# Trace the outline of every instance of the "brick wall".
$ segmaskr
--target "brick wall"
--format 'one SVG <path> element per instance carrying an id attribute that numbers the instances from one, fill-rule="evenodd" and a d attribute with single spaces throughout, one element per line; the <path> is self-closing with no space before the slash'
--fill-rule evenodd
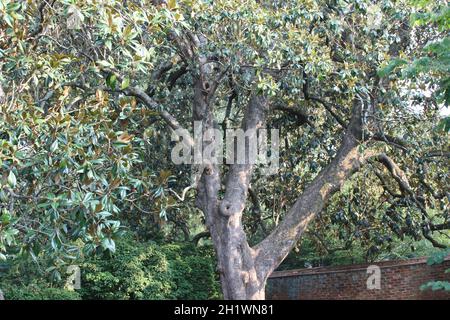
<path id="1" fill-rule="evenodd" d="M 266 299 L 282 299 L 300 300 L 317 299 L 335 299 L 339 300 L 352 299 L 441 299 L 450 300 L 450 293 L 440 290 L 434 292 L 430 289 L 421 292 L 420 286 L 428 281 L 437 280 L 443 280 L 450 281 L 450 273 L 445 273 L 446 269 L 450 268 L 450 255 L 442 264 L 430 266 L 426 264 L 426 258 L 397 261 L 386 261 L 369 264 L 303 269 L 274 272 L 269 279 L 266 291 Z M 367 289 L 367 280 L 372 275 L 367 273 L 367 268 L 370 264 L 378 266 L 381 274 L 380 281 L 380 289 Z"/>

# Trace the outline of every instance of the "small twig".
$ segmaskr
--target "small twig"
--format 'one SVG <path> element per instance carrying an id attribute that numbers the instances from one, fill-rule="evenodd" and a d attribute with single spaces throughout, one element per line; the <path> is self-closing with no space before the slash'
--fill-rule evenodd
<path id="1" fill-rule="evenodd" d="M 178 195 L 174 190 L 170 188 L 169 191 L 173 193 L 180 201 L 184 201 L 185 199 L 185 197 L 188 191 L 194 187 L 195 186 L 191 185 L 185 188 L 184 189 L 181 196 Z"/>

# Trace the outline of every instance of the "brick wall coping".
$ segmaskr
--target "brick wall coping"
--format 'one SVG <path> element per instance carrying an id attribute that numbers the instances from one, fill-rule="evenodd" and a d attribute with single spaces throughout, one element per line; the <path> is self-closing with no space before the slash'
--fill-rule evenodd
<path id="1" fill-rule="evenodd" d="M 425 264 L 427 260 L 427 257 L 422 257 L 418 258 L 404 260 L 393 260 L 381 261 L 363 264 L 346 265 L 342 266 L 337 266 L 317 267 L 311 268 L 295 269 L 283 271 L 277 271 L 273 272 L 269 278 L 274 278 L 289 277 L 301 275 L 312 275 L 332 273 L 340 273 L 358 271 L 366 271 L 368 266 L 373 265 L 379 266 L 381 269 L 402 266 L 416 265 L 421 264 Z M 445 259 L 445 261 L 450 261 L 450 254 Z"/>

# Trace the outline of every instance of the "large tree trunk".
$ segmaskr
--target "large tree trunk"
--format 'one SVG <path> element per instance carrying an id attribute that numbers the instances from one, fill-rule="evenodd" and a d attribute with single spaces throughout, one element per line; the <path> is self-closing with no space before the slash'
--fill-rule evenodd
<path id="1" fill-rule="evenodd" d="M 210 227 L 212 237 L 216 251 L 219 271 L 221 278 L 222 291 L 225 299 L 248 299 L 252 300 L 257 299 L 264 299 L 265 279 L 259 277 L 255 265 L 255 259 L 256 255 L 254 250 L 250 248 L 247 242 L 245 234 L 238 218 L 234 216 L 224 216 L 216 210 L 215 215 L 216 223 Z"/>
<path id="2" fill-rule="evenodd" d="M 253 168 L 249 155 L 249 151 L 246 147 L 245 164 L 234 163 L 230 167 L 225 182 L 225 192 L 223 198 L 219 199 L 219 192 L 222 186 L 220 170 L 217 161 L 207 162 L 203 161 L 198 171 L 199 177 L 197 184 L 197 206 L 203 211 L 216 253 L 224 299 L 265 299 L 265 283 L 270 274 L 284 259 L 306 229 L 309 223 L 324 207 L 329 199 L 353 173 L 358 170 L 364 159 L 358 150 L 362 135 L 361 110 L 360 100 L 355 99 L 352 118 L 343 137 L 341 146 L 336 156 L 306 188 L 283 220 L 271 233 L 267 238 L 253 248 L 249 246 L 242 223 L 242 216 L 248 194 Z M 189 50 L 184 50 L 186 56 L 198 58 L 199 66 L 199 74 L 194 84 L 193 120 L 202 122 L 202 133 L 216 127 L 213 111 L 213 98 L 219 79 L 209 66 L 205 57 L 195 55 Z M 249 100 L 241 125 L 244 131 L 251 129 L 254 134 L 264 125 L 268 108 L 267 97 L 255 94 Z M 206 43 L 206 39 L 189 34 L 191 40 L 198 49 Z M 207 142 L 203 141 L 201 154 L 213 141 Z M 178 38 L 181 48 L 190 48 L 183 45 L 183 39 Z"/>
<path id="3" fill-rule="evenodd" d="M 210 231 L 211 236 L 216 253 L 224 299 L 264 299 L 264 292 L 267 276 L 258 272 L 255 264 L 257 253 L 248 244 L 241 220 L 249 187 L 252 169 L 252 163 L 240 164 L 235 164 L 231 166 L 225 183 L 226 189 L 223 199 L 219 200 L 219 192 L 222 186 L 220 170 L 217 162 L 202 162 L 198 171 L 200 179 L 195 179 L 197 192 L 196 206 L 204 213 L 208 230 Z M 185 58 L 197 60 L 199 69 L 199 74 L 194 82 L 193 111 L 192 117 L 194 122 L 199 120 L 202 124 L 202 133 L 216 127 L 213 111 L 213 97 L 222 76 L 215 73 L 210 66 L 207 58 L 192 49 L 199 49 L 206 44 L 207 38 L 188 32 L 187 37 L 172 34 L 182 53 Z M 267 109 L 267 98 L 255 95 L 250 100 L 247 106 L 242 125 L 242 130 L 261 128 L 264 123 Z M 172 128 L 177 128 L 177 123 L 172 126 L 171 116 L 164 118 Z M 209 143 L 202 142 L 202 154 Z"/>
<path id="4" fill-rule="evenodd" d="M 222 250 L 217 252 L 221 263 L 221 270 L 224 280 L 222 283 L 224 290 L 224 297 L 228 299 L 264 299 L 264 293 L 266 278 L 257 272 L 255 263 L 257 254 L 248 244 L 242 224 L 242 214 L 244 210 L 250 182 L 253 166 L 250 160 L 249 151 L 246 147 L 246 160 L 245 164 L 234 164 L 231 166 L 227 177 L 225 194 L 219 206 L 218 214 L 222 222 L 220 234 L 218 238 L 214 239 L 215 243 L 221 242 L 220 249 Z M 267 98 L 259 96 L 252 96 L 247 106 L 242 127 L 243 131 L 252 130 L 254 134 L 259 129 L 263 127 L 268 106 Z"/>
<path id="5" fill-rule="evenodd" d="M 206 168 L 201 180 L 199 191 L 199 196 L 203 195 L 202 207 L 207 217 L 208 225 L 216 251 L 223 292 L 225 299 L 245 299 L 252 300 L 265 298 L 265 286 L 267 279 L 272 272 L 284 259 L 306 229 L 309 223 L 323 208 L 329 199 L 343 184 L 351 175 L 359 169 L 365 158 L 358 150 L 361 137 L 361 107 L 355 104 L 352 119 L 344 135 L 341 146 L 336 156 L 308 186 L 282 221 L 265 240 L 252 248 L 248 244 L 241 220 L 248 192 L 252 170 L 252 164 L 235 164 L 231 166 L 225 184 L 226 188 L 224 198 L 220 202 L 217 195 L 220 185 L 219 172 L 217 167 Z M 243 129 L 261 128 L 264 123 L 267 102 L 265 98 L 255 96 L 251 98 L 244 116 Z"/>
<path id="6" fill-rule="evenodd" d="M 227 178 L 225 196 L 221 202 L 217 196 L 221 186 L 219 167 L 215 164 L 204 163 L 200 180 L 197 186 L 197 206 L 204 212 L 207 223 L 216 252 L 224 299 L 264 299 L 265 278 L 259 278 L 255 266 L 256 253 L 249 247 L 241 220 L 249 185 L 252 167 L 251 163 L 232 165 Z M 204 84 L 199 78 L 195 84 L 194 105 L 194 120 L 203 122 L 203 131 L 214 127 L 214 121 L 208 100 L 203 93 Z M 242 130 L 261 128 L 264 122 L 264 115 L 267 104 L 266 99 L 261 97 L 252 97 L 248 105 Z M 203 145 L 204 149 L 208 145 Z"/>

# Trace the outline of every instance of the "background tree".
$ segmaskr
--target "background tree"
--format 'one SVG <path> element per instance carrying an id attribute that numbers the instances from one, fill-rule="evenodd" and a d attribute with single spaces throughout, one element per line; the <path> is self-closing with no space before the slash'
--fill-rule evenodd
<path id="1" fill-rule="evenodd" d="M 408 1 L 169 1 L 68 1 L 16 2 L 1 0 L 0 65 L 4 96 L 0 111 L 1 202 L 0 257 L 5 259 L 26 252 L 38 262 L 51 263 L 55 278 L 70 260 L 100 250 L 115 251 L 115 240 L 126 228 L 134 229 L 143 237 L 156 236 L 168 222 L 184 240 L 198 240 L 209 233 L 215 249 L 224 298 L 231 299 L 263 299 L 267 277 L 282 262 L 308 228 L 311 235 L 323 244 L 323 234 L 341 239 L 347 246 L 357 239 L 373 254 L 394 237 L 426 238 L 436 247 L 448 246 L 448 234 L 435 235 L 448 229 L 448 126 L 441 123 L 448 65 L 447 39 L 448 4 L 421 2 L 417 8 Z M 170 161 L 170 130 L 190 127 L 193 121 L 202 121 L 204 131 L 215 127 L 253 129 L 268 127 L 280 128 L 283 143 L 278 175 L 265 177 L 260 167 L 247 164 L 220 165 L 209 164 L 198 167 L 198 179 L 190 180 L 191 167 L 173 165 Z M 435 60 L 418 58 L 408 79 L 397 70 L 407 59 L 422 55 L 425 42 L 428 55 L 437 55 L 439 63 L 420 69 Z M 421 20 L 427 26 L 411 24 L 410 13 L 415 12 L 440 19 Z M 206 229 L 198 228 L 203 219 Z"/>

